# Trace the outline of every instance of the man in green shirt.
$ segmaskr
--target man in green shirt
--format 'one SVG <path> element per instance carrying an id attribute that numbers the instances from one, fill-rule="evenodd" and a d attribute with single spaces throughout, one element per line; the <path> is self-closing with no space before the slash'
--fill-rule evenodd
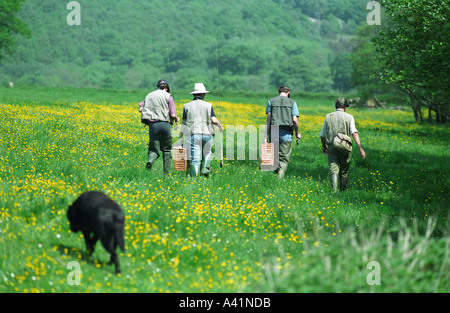
<path id="1" fill-rule="evenodd" d="M 334 138 L 339 132 L 348 136 L 352 136 L 359 148 L 362 157 L 364 160 L 366 155 L 361 145 L 358 132 L 355 126 L 355 122 L 353 116 L 345 112 L 348 105 L 348 100 L 344 98 L 338 98 L 335 104 L 336 111 L 327 115 L 320 134 L 323 149 L 323 153 L 328 155 L 330 174 L 330 180 L 333 191 L 337 192 L 338 184 L 338 174 L 340 179 L 340 190 L 343 191 L 347 190 L 348 175 L 351 158 L 351 152 L 337 150 L 333 145 Z"/>
<path id="2" fill-rule="evenodd" d="M 278 157 L 279 161 L 278 168 L 276 172 L 280 179 L 284 178 L 286 172 L 289 165 L 292 148 L 293 133 L 295 130 L 296 139 L 301 139 L 301 134 L 299 134 L 298 125 L 299 110 L 296 102 L 290 99 L 290 92 L 289 88 L 285 86 L 281 86 L 279 89 L 279 96 L 269 100 L 266 109 L 267 118 L 266 123 L 266 131 L 264 141 L 264 143 L 267 143 L 267 137 L 270 130 L 271 126 L 278 126 L 279 132 L 279 138 L 270 138 L 272 143 L 278 141 L 279 145 Z"/>

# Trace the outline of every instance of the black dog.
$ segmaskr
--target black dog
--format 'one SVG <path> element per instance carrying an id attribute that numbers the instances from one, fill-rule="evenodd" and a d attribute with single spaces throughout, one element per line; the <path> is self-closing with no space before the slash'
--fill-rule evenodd
<path id="1" fill-rule="evenodd" d="M 116 251 L 118 245 L 123 252 L 125 251 L 124 242 L 124 222 L 125 218 L 124 213 L 120 206 L 114 201 L 107 197 L 104 193 L 96 191 L 90 191 L 82 194 L 68 209 L 68 218 L 70 223 L 71 231 L 76 232 L 80 231 L 83 233 L 87 250 L 91 256 L 98 238 L 106 250 L 110 253 L 111 257 L 110 262 L 115 264 L 115 273 L 121 273 L 118 257 Z M 91 232 L 94 235 L 91 237 Z"/>

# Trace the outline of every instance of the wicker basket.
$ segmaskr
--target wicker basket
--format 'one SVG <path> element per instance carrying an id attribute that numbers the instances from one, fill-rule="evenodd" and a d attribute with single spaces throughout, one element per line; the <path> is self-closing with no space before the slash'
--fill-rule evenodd
<path id="1" fill-rule="evenodd" d="M 185 148 L 179 147 L 174 147 L 173 150 L 174 170 L 177 171 L 186 171 L 187 169 L 187 153 Z"/>
<path id="2" fill-rule="evenodd" d="M 260 167 L 262 170 L 272 168 L 274 165 L 274 144 L 272 143 L 268 143 L 266 144 L 261 144 L 260 157 Z"/>

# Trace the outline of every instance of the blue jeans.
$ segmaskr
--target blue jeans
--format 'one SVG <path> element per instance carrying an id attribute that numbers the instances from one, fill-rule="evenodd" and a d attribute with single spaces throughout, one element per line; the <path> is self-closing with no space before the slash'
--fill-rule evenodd
<path id="1" fill-rule="evenodd" d="M 213 143 L 213 135 L 201 135 L 193 134 L 188 140 L 188 145 L 190 146 L 191 164 L 197 165 L 201 165 L 201 160 L 207 158 L 211 157 L 212 153 L 211 150 Z"/>

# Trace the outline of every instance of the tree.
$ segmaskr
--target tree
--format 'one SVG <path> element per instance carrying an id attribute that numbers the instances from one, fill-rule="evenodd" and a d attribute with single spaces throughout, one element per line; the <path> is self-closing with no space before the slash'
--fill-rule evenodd
<path id="1" fill-rule="evenodd" d="M 382 52 L 377 51 L 373 41 L 379 34 L 382 30 L 393 26 L 388 23 L 384 23 L 380 26 L 374 26 L 364 25 L 358 28 L 352 41 L 352 52 L 350 56 L 350 61 L 352 68 L 350 84 L 354 87 L 356 87 L 360 98 L 362 99 L 361 103 L 364 103 L 368 100 L 374 100 L 380 98 L 388 98 L 397 100 L 395 101 L 403 102 L 405 94 L 398 87 L 388 84 L 381 80 L 380 72 L 387 66 L 379 60 L 379 56 Z"/>
<path id="2" fill-rule="evenodd" d="M 334 84 L 334 89 L 338 90 L 344 93 L 350 91 L 351 87 L 350 82 L 352 73 L 352 69 L 350 61 L 350 57 L 349 54 L 340 53 L 342 54 L 338 54 L 330 65 L 330 67 Z"/>
<path id="3" fill-rule="evenodd" d="M 220 74 L 243 75 L 256 75 L 266 67 L 266 61 L 264 56 L 255 46 L 237 43 L 235 44 L 229 44 L 225 45 L 219 49 L 220 63 L 221 63 L 220 70 Z M 211 68 L 216 68 L 216 53 L 211 53 L 208 60 L 209 66 Z"/>
<path id="4" fill-rule="evenodd" d="M 0 61 L 4 58 L 5 54 L 12 54 L 14 51 L 15 42 L 12 34 L 17 34 L 29 37 L 31 36 L 31 32 L 28 28 L 20 19 L 16 17 L 22 6 L 23 0 L 0 0 Z"/>
<path id="5" fill-rule="evenodd" d="M 316 13 L 320 13 L 323 16 L 329 13 L 328 3 L 332 1 L 322 0 L 295 0 L 290 2 L 294 3 L 299 7 L 300 7 L 304 13 L 312 17 L 316 16 Z"/>
<path id="6" fill-rule="evenodd" d="M 350 62 L 352 66 L 351 79 L 351 84 L 356 87 L 363 101 L 365 101 L 381 94 L 386 93 L 386 85 L 381 81 L 377 75 L 383 67 L 382 63 L 376 61 L 377 52 L 372 39 L 378 35 L 381 28 L 365 25 L 357 29 L 355 36 L 352 42 L 353 48 L 350 58 Z"/>
<path id="7" fill-rule="evenodd" d="M 224 88 L 238 87 L 243 90 L 265 90 L 265 86 L 273 86 L 272 72 L 284 82 L 289 81 L 300 90 L 308 90 L 318 92 L 329 91 L 333 85 L 329 63 L 336 54 L 350 52 L 347 43 L 358 23 L 363 22 L 367 13 L 365 6 L 355 5 L 356 0 L 284 0 L 212 1 L 188 0 L 167 2 L 122 0 L 116 1 L 106 9 L 104 1 L 95 0 L 82 7 L 82 26 L 68 25 L 66 17 L 72 12 L 57 0 L 25 1 L 19 16 L 33 31 L 33 40 L 26 40 L 19 34 L 7 31 L 17 43 L 13 56 L 6 55 L 0 68 L 0 83 L 13 79 L 20 85 L 23 76 L 29 82 L 47 83 L 60 81 L 60 85 L 83 86 L 111 86 L 115 88 L 135 88 L 136 84 L 152 88 L 161 75 L 169 80 L 172 75 L 177 88 L 192 88 L 193 79 L 208 78 L 214 82 L 217 74 L 216 44 L 218 48 L 220 82 Z M 4 26 L 6 12 L 18 12 L 19 8 L 12 9 L 12 4 L 23 3 L 24 0 L 0 0 L 0 24 Z M 67 81 L 64 74 L 68 67 L 74 73 L 82 73 L 82 79 Z M 115 69 L 119 74 L 134 76 L 132 81 L 128 77 L 103 79 Z M 316 12 L 322 23 L 322 37 L 318 32 L 318 23 L 312 23 L 308 17 L 315 18 Z M 279 65 L 292 59 L 294 70 L 286 63 L 281 71 Z M 56 79 L 47 80 L 44 73 Z M 291 77 L 284 74 L 284 68 Z"/>
<path id="8" fill-rule="evenodd" d="M 331 77 L 330 79 L 331 74 L 328 67 L 319 67 L 314 65 L 312 60 L 301 55 L 294 55 L 282 61 L 277 65 L 271 76 L 271 83 L 276 86 L 287 85 L 292 91 L 317 92 L 329 91 L 332 84 Z"/>
<path id="9" fill-rule="evenodd" d="M 429 109 L 435 111 L 437 122 L 445 122 L 450 119 L 448 105 L 450 85 L 450 50 L 449 46 L 450 36 L 450 26 L 448 21 L 450 14 L 450 5 L 449 1 L 433 0 L 382 0 L 381 2 L 389 19 L 394 23 L 394 27 L 383 31 L 374 41 L 375 47 L 378 52 L 377 57 L 380 62 L 385 65 L 379 72 L 382 80 L 392 85 L 398 86 L 409 94 L 413 103 L 425 104 Z"/>

